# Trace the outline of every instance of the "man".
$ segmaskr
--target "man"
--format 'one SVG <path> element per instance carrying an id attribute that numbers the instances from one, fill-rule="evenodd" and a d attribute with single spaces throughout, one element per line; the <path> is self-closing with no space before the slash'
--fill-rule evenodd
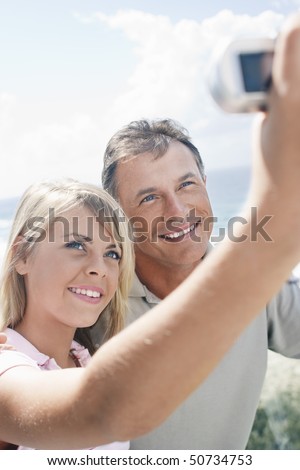
<path id="1" fill-rule="evenodd" d="M 177 287 L 206 256 L 211 249 L 209 242 L 212 212 L 206 189 L 206 181 L 202 161 L 198 151 L 191 142 L 187 132 L 178 124 L 170 120 L 142 121 L 130 123 L 114 135 L 109 142 L 105 153 L 102 179 L 103 185 L 119 202 L 132 223 L 135 235 L 136 275 L 129 300 L 129 322 L 134 321 L 158 303 Z M 297 284 L 291 279 L 283 287 L 277 296 L 270 301 L 266 308 L 245 331 L 204 383 L 180 407 L 175 413 L 157 429 L 131 443 L 131 449 L 245 449 L 253 423 L 266 371 L 268 347 L 289 357 L 300 357 L 300 292 Z"/>

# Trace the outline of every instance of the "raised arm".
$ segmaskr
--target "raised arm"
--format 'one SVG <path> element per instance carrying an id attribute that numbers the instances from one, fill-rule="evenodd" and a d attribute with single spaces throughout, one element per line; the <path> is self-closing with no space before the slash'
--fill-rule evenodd
<path id="1" fill-rule="evenodd" d="M 169 415 L 211 372 L 241 333 L 279 288 L 300 258 L 300 130 L 299 118 L 300 108 L 300 15 L 288 21 L 276 47 L 269 115 L 262 117 L 256 129 L 255 138 L 252 183 L 244 215 L 247 221 L 236 235 L 244 236 L 245 240 L 239 243 L 228 240 L 219 245 L 181 286 L 155 308 L 107 343 L 97 352 L 86 369 L 40 372 L 25 366 L 12 369 L 0 377 L 0 439 L 37 448 L 71 448 L 86 447 L 118 440 L 127 440 L 150 431 Z M 257 206 L 258 219 L 273 215 L 266 228 L 272 242 L 261 239 L 253 240 L 250 209 Z"/>

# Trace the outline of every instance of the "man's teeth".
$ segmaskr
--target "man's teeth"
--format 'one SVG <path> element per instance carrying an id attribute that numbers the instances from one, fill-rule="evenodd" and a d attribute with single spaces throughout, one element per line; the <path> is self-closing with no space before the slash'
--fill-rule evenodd
<path id="1" fill-rule="evenodd" d="M 194 224 L 192 225 L 186 229 L 179 232 L 175 232 L 171 234 L 168 234 L 164 235 L 164 238 L 167 238 L 172 239 L 177 238 L 186 234 L 195 229 L 195 224 Z"/>
<path id="2" fill-rule="evenodd" d="M 70 291 L 77 294 L 85 295 L 89 297 L 95 298 L 99 298 L 101 296 L 100 292 L 96 291 L 89 290 L 72 287 L 68 289 L 70 290 Z"/>

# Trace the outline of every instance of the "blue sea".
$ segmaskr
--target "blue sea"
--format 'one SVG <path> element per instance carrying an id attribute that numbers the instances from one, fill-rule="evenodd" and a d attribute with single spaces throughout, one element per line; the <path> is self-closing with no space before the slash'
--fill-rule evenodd
<path id="1" fill-rule="evenodd" d="M 212 240 L 218 240 L 221 233 L 227 233 L 227 228 L 229 219 L 240 214 L 248 193 L 250 181 L 250 167 L 238 167 L 232 168 L 220 169 L 207 172 L 207 188 L 212 206 L 214 216 L 216 219 L 214 222 L 214 228 L 212 234 Z"/>
<path id="2" fill-rule="evenodd" d="M 214 224 L 213 236 L 217 237 L 221 227 L 226 230 L 228 221 L 232 216 L 238 215 L 247 195 L 249 185 L 250 169 L 247 167 L 239 167 L 235 168 L 230 168 L 207 171 L 207 186 L 214 214 L 217 220 Z M 12 220 L 19 198 L 18 197 L 0 200 L 0 263 L 1 263 L 10 229 Z"/>

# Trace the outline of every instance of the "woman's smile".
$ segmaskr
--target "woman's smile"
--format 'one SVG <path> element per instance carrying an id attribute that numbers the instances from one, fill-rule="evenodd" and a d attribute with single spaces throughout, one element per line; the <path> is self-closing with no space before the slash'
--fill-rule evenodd
<path id="1" fill-rule="evenodd" d="M 76 297 L 81 300 L 89 303 L 96 304 L 100 303 L 104 293 L 103 289 L 93 286 L 81 286 L 79 287 L 69 287 L 68 290 Z"/>

